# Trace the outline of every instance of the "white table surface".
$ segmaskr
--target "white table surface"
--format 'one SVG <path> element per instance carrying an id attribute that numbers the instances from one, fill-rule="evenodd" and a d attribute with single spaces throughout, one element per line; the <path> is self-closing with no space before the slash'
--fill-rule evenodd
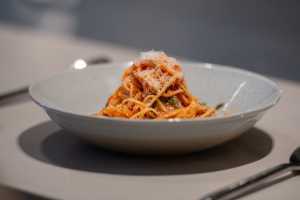
<path id="1" fill-rule="evenodd" d="M 61 199 L 79 199 L 136 200 L 155 200 L 159 199 L 168 200 L 190 200 L 197 199 L 202 195 L 215 189 L 272 166 L 287 161 L 290 154 L 300 143 L 300 114 L 298 105 L 300 101 L 300 84 L 283 80 L 276 80 L 284 91 L 283 97 L 277 106 L 273 109 L 257 124 L 255 128 L 240 138 L 225 145 L 210 150 L 187 156 L 163 158 L 154 157 L 150 158 L 129 156 L 111 153 L 91 147 L 74 137 L 65 133 L 50 121 L 46 114 L 25 95 L 21 95 L 17 98 L 0 102 L 0 183 L 4 185 L 47 197 Z M 247 200 L 268 200 L 299 199 L 300 177 L 295 176 L 255 193 L 241 198 Z M 125 56 L 120 49 L 121 56 Z M 115 55 L 116 51 L 111 51 Z"/>

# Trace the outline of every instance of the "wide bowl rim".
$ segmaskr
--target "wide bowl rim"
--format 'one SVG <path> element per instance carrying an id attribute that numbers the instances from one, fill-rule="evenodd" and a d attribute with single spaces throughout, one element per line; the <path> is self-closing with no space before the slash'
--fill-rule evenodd
<path id="1" fill-rule="evenodd" d="M 205 68 L 209 70 L 232 71 L 236 73 L 245 74 L 252 77 L 265 82 L 270 85 L 276 90 L 276 94 L 274 98 L 268 103 L 262 106 L 257 106 L 251 109 L 245 111 L 239 112 L 234 113 L 230 115 L 219 116 L 208 118 L 179 119 L 158 119 L 160 120 L 146 119 L 141 120 L 139 119 L 116 118 L 101 116 L 96 116 L 78 113 L 64 110 L 60 108 L 49 105 L 45 102 L 36 94 L 34 89 L 39 85 L 50 80 L 68 73 L 76 73 L 84 70 L 88 70 L 98 66 L 97 65 L 88 67 L 84 69 L 76 70 L 67 70 L 63 72 L 53 75 L 43 80 L 33 83 L 29 88 L 29 93 L 32 100 L 37 104 L 46 110 L 50 110 L 58 113 L 71 115 L 74 117 L 94 119 L 111 122 L 136 123 L 187 123 L 191 123 L 195 122 L 202 123 L 225 122 L 243 118 L 247 116 L 252 115 L 256 113 L 260 113 L 269 109 L 278 103 L 281 98 L 282 90 L 277 83 L 266 77 L 258 73 L 243 69 L 238 68 L 231 66 L 210 63 L 189 61 L 185 61 L 180 63 L 183 65 L 199 65 L 194 67 Z M 100 65 L 99 69 L 106 67 L 115 67 L 127 65 L 131 62 L 111 62 L 113 63 L 101 64 Z"/>

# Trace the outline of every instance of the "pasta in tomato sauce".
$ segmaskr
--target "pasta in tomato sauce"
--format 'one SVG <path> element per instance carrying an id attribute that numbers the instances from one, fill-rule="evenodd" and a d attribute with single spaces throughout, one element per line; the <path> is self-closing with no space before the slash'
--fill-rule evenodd
<path id="1" fill-rule="evenodd" d="M 191 94 L 184 79 L 182 69 L 176 59 L 167 56 L 164 52 L 150 51 L 141 54 L 141 58 L 135 61 L 130 67 L 126 69 L 123 75 L 121 84 L 118 88 L 109 98 L 105 107 L 96 113 L 97 116 L 118 117 L 132 119 L 171 119 L 176 118 L 187 119 L 200 117 L 204 118 L 214 116 L 216 112 L 215 108 L 207 106 L 206 104 L 201 102 Z"/>

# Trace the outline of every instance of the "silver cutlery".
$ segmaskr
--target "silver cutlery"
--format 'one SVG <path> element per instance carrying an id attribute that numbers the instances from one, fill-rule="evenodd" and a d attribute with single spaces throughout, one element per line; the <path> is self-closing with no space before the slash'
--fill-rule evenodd
<path id="1" fill-rule="evenodd" d="M 206 195 L 203 197 L 199 199 L 201 200 L 224 200 L 235 199 L 261 186 L 265 181 L 277 178 L 287 173 L 293 172 L 300 171 L 300 147 L 298 147 L 292 154 L 290 157 L 289 163 L 284 163 L 276 166 L 249 177 L 232 184 L 221 189 Z"/>

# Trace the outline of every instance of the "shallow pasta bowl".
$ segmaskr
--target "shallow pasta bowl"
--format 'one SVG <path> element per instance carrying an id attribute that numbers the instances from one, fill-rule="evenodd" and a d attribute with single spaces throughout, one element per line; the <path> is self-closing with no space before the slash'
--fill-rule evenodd
<path id="1" fill-rule="evenodd" d="M 234 68 L 204 63 L 183 62 L 182 67 L 186 81 L 193 95 L 212 106 L 224 102 L 225 105 L 216 117 L 202 119 L 198 118 L 187 120 L 133 120 L 117 118 L 97 117 L 92 115 L 105 105 L 107 99 L 120 83 L 121 74 L 128 65 L 123 63 L 115 63 L 90 67 L 80 70 L 67 71 L 35 84 L 29 90 L 33 100 L 45 110 L 51 119 L 64 129 L 104 148 L 139 154 L 166 154 L 187 153 L 197 151 L 223 143 L 237 137 L 250 128 L 263 116 L 266 111 L 277 103 L 280 98 L 280 90 L 274 82 L 258 74 L 243 70 Z"/>

